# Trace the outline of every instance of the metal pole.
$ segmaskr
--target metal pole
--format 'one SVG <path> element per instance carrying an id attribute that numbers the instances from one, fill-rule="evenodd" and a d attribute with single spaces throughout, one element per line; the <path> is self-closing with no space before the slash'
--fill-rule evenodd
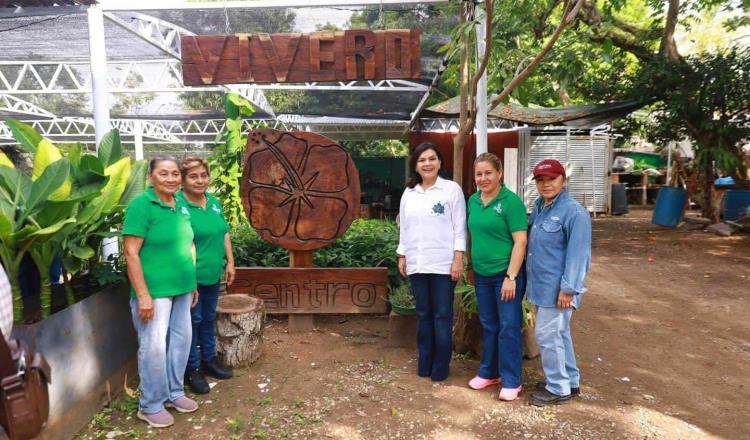
<path id="1" fill-rule="evenodd" d="M 88 22 L 90 54 L 90 60 L 92 80 L 92 96 L 97 148 L 101 140 L 107 132 L 111 129 L 110 123 L 107 62 L 104 35 L 104 24 L 102 7 L 98 4 L 93 4 L 87 8 Z"/>
<path id="2" fill-rule="evenodd" d="M 476 154 L 477 156 L 488 151 L 487 126 L 487 77 L 485 69 L 478 83 L 476 93 L 476 107 L 477 107 L 475 132 L 476 142 Z M 476 65 L 479 66 L 483 57 L 486 43 L 485 38 L 487 22 L 487 17 L 485 12 L 476 29 L 477 37 L 477 60 Z M 481 9 L 475 5 L 475 13 L 479 13 Z"/>
<path id="3" fill-rule="evenodd" d="M 144 158 L 143 145 L 143 126 L 141 121 L 134 121 L 133 124 L 134 148 L 135 148 L 135 160 L 141 160 Z"/>
<path id="4" fill-rule="evenodd" d="M 672 157 L 672 150 L 673 142 L 669 142 L 668 145 L 668 159 L 666 177 L 666 182 L 667 186 L 670 186 L 671 167 Z"/>

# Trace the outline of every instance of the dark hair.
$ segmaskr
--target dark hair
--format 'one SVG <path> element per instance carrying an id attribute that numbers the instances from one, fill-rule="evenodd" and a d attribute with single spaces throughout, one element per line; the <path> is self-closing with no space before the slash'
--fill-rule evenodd
<path id="1" fill-rule="evenodd" d="M 411 154 L 408 161 L 410 174 L 407 184 L 407 188 L 414 188 L 418 184 L 422 184 L 422 178 L 416 170 L 416 165 L 419 157 L 427 150 L 433 150 L 442 164 L 442 157 L 440 152 L 433 143 L 425 141 L 418 145 Z"/>
<path id="2" fill-rule="evenodd" d="M 187 156 L 181 161 L 179 165 L 182 177 L 185 178 L 189 170 L 193 168 L 202 167 L 210 174 L 210 170 L 207 162 L 205 159 L 195 156 Z"/>
<path id="3" fill-rule="evenodd" d="M 170 155 L 157 155 L 152 158 L 149 163 L 149 174 L 153 173 L 156 167 L 159 162 L 167 161 L 171 161 L 175 163 L 179 167 L 179 163 L 176 158 Z"/>
<path id="4" fill-rule="evenodd" d="M 496 171 L 501 172 L 503 167 L 502 163 L 498 157 L 494 153 L 485 152 L 476 157 L 474 163 L 474 167 L 481 162 L 485 162 L 491 164 Z"/>

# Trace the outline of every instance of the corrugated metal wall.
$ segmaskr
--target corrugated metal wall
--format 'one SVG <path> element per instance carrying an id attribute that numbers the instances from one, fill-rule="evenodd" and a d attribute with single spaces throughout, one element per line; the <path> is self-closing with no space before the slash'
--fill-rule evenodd
<path id="1" fill-rule="evenodd" d="M 610 204 L 610 190 L 609 167 L 612 161 L 611 138 L 608 134 L 586 134 L 590 131 L 564 129 L 540 130 L 523 129 L 519 134 L 519 168 L 521 187 L 524 202 L 529 209 L 538 196 L 532 173 L 533 167 L 541 160 L 551 158 L 560 161 L 565 167 L 568 173 L 568 189 L 572 196 L 591 212 L 608 212 Z"/>

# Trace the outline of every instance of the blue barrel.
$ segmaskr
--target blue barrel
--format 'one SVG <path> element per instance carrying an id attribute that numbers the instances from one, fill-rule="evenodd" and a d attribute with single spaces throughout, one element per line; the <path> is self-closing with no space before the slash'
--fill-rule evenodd
<path id="1" fill-rule="evenodd" d="M 669 227 L 676 227 L 682 217 L 687 197 L 687 191 L 682 188 L 664 186 L 660 188 L 657 198 L 655 208 L 653 212 L 652 221 L 653 224 Z"/>
<path id="2" fill-rule="evenodd" d="M 733 189 L 727 191 L 724 197 L 724 205 L 723 216 L 724 220 L 737 221 L 741 220 L 750 206 L 750 189 Z"/>

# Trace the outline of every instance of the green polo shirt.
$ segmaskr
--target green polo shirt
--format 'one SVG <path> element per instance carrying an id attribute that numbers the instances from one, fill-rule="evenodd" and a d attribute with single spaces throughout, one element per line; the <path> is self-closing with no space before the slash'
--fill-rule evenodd
<path id="1" fill-rule="evenodd" d="M 512 232 L 526 231 L 527 227 L 526 207 L 518 196 L 503 185 L 495 199 L 483 206 L 479 191 L 471 196 L 467 203 L 468 228 L 471 235 L 471 255 L 474 272 L 482 276 L 493 276 L 507 270 L 512 252 L 513 243 Z"/>
<path id="2" fill-rule="evenodd" d="M 141 194 L 132 200 L 126 209 L 122 235 L 131 235 L 145 238 L 139 254 L 146 284 L 152 297 L 169 297 L 191 292 L 196 289 L 196 270 L 192 255 L 193 233 L 190 223 L 190 210 L 177 198 L 174 209 L 161 201 L 150 186 Z M 131 286 L 131 296 L 135 298 L 135 291 Z"/>
<path id="3" fill-rule="evenodd" d="M 220 201 L 210 194 L 206 193 L 207 200 L 205 209 L 191 202 L 179 191 L 176 195 L 190 211 L 190 221 L 193 229 L 197 258 L 197 284 L 207 286 L 213 285 L 219 282 L 224 271 L 226 254 L 224 244 L 224 236 L 231 228 L 224 218 L 223 209 Z"/>

